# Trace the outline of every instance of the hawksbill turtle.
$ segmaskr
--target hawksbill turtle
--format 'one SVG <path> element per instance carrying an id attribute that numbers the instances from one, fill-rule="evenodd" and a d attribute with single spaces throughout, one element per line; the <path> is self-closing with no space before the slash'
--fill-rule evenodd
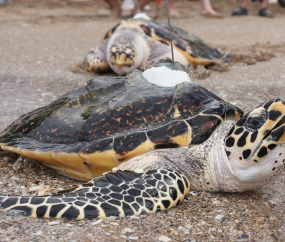
<path id="1" fill-rule="evenodd" d="M 98 47 L 87 54 L 84 61 L 87 71 L 102 72 L 111 69 L 119 75 L 123 75 L 131 70 L 136 69 L 145 70 L 156 63 L 169 61 L 172 57 L 171 52 L 171 45 L 168 25 L 163 23 L 158 23 L 142 18 L 132 18 L 127 20 L 123 20 L 106 33 Z M 173 46 L 174 48 L 174 59 L 186 67 L 190 64 L 194 67 L 201 65 L 205 66 L 217 63 L 225 62 L 229 59 L 229 54 L 221 52 L 215 48 L 211 47 L 197 37 L 189 34 L 183 30 L 177 27 L 172 27 Z"/>
<path id="2" fill-rule="evenodd" d="M 224 101 L 206 89 L 189 82 L 184 82 L 172 87 L 163 87 L 152 84 L 144 78 L 144 73 L 134 70 L 125 77 L 98 77 L 88 82 L 87 86 L 65 95 L 48 105 L 22 116 L 8 127 L 0 136 L 1 149 L 13 152 L 36 159 L 66 175 L 84 179 L 91 177 L 91 181 L 71 190 L 66 190 L 52 196 L 32 197 L 24 197 L 0 195 L 0 209 L 7 211 L 40 218 L 92 219 L 110 216 L 140 215 L 147 213 L 154 213 L 171 208 L 181 203 L 191 188 L 210 191 L 240 192 L 255 189 L 269 183 L 283 171 L 285 163 L 284 147 L 285 137 L 285 103 L 279 99 L 273 99 L 263 103 L 244 116 L 240 109 Z"/>

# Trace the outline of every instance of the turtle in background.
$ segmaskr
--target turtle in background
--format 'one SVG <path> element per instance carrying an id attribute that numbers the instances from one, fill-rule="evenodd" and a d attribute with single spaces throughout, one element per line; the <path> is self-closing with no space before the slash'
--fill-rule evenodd
<path id="1" fill-rule="evenodd" d="M 143 18 L 132 18 L 120 22 L 107 32 L 96 49 L 91 51 L 86 55 L 84 63 L 87 71 L 102 72 L 111 69 L 119 75 L 123 75 L 131 70 L 136 69 L 143 71 L 154 65 L 156 63 L 168 61 L 172 59 L 171 50 L 171 44 L 168 24 L 159 23 Z M 174 59 L 186 67 L 190 64 L 194 67 L 201 65 L 207 66 L 211 64 L 226 62 L 229 58 L 229 54 L 221 52 L 215 48 L 211 47 L 197 37 L 189 34 L 181 29 L 176 27 L 172 27 L 173 33 L 172 33 L 174 52 Z"/>
<path id="2" fill-rule="evenodd" d="M 74 189 L 62 191 L 54 196 L 30 197 L 21 197 L 0 195 L 0 209 L 33 217 L 44 218 L 91 219 L 113 216 L 139 215 L 159 212 L 180 204 L 191 188 L 209 191 L 239 192 L 256 189 L 267 184 L 283 172 L 285 161 L 285 103 L 279 99 L 273 99 L 263 103 L 244 116 L 240 109 L 226 102 L 207 90 L 190 82 L 183 82 L 173 87 L 163 87 L 150 83 L 143 73 L 133 70 L 125 77 L 98 77 L 88 82 L 87 86 L 63 96 L 49 105 L 22 116 L 8 127 L 0 136 L 1 149 L 37 159 L 62 173 L 82 179 L 105 173 Z"/>

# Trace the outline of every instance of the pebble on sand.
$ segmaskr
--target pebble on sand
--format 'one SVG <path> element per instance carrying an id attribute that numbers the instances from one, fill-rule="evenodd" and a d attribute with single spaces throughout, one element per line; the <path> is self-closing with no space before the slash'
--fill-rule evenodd
<path id="1" fill-rule="evenodd" d="M 223 218 L 225 216 L 223 215 L 218 215 L 214 218 L 218 220 Z"/>
<path id="2" fill-rule="evenodd" d="M 56 225 L 61 223 L 57 221 L 51 221 L 53 222 L 49 222 L 48 225 Z"/>
<path id="3" fill-rule="evenodd" d="M 92 225 L 95 225 L 100 223 L 104 220 L 102 219 L 101 219 L 97 220 L 97 221 L 92 223 Z"/>
<path id="4" fill-rule="evenodd" d="M 158 240 L 161 241 L 166 242 L 171 241 L 171 238 L 170 238 L 166 236 L 162 235 L 158 237 Z"/>

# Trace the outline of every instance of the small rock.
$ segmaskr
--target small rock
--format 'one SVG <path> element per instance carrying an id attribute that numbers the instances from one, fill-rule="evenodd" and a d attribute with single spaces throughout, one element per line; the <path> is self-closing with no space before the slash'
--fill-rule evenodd
<path id="1" fill-rule="evenodd" d="M 175 216 L 176 214 L 177 213 L 173 210 L 169 210 L 171 211 L 168 211 L 168 215 L 171 216 Z"/>
<path id="2" fill-rule="evenodd" d="M 207 223 L 204 221 L 202 221 L 198 224 L 201 225 L 205 225 Z"/>
<path id="3" fill-rule="evenodd" d="M 268 200 L 269 203 L 273 206 L 277 206 L 277 203 L 273 200 Z"/>
<path id="4" fill-rule="evenodd" d="M 111 225 L 118 226 L 119 224 L 115 222 L 110 223 Z"/>
<path id="5" fill-rule="evenodd" d="M 97 221 L 92 223 L 92 225 L 95 225 L 100 223 L 104 220 L 102 219 L 101 219 L 97 220 Z"/>
<path id="6" fill-rule="evenodd" d="M 158 237 L 158 240 L 161 241 L 166 242 L 171 241 L 171 238 L 170 238 L 166 236 L 162 235 Z"/>
<path id="7" fill-rule="evenodd" d="M 44 196 L 46 192 L 50 190 L 50 186 L 34 186 L 32 187 L 31 187 L 27 190 L 30 191 L 36 191 L 38 192 L 38 196 Z"/>
<path id="8" fill-rule="evenodd" d="M 130 228 L 124 228 L 125 232 L 132 233 L 130 232 L 134 232 L 134 230 Z"/>
<path id="9" fill-rule="evenodd" d="M 192 228 L 194 226 L 190 224 L 187 224 L 186 227 L 188 229 Z"/>
<path id="10" fill-rule="evenodd" d="M 223 218 L 225 216 L 223 215 L 218 215 L 214 218 L 218 220 Z"/>
<path id="11" fill-rule="evenodd" d="M 53 222 L 49 222 L 48 225 L 55 225 L 60 224 L 60 222 L 54 221 Z"/>
<path id="12" fill-rule="evenodd" d="M 131 236 L 127 238 L 130 238 L 128 239 L 134 240 L 138 240 L 138 237 L 132 236 Z"/>
<path id="13" fill-rule="evenodd" d="M 50 93 L 43 93 L 40 95 L 44 97 L 45 96 L 49 96 L 53 94 L 54 93 L 48 92 Z"/>
<path id="14" fill-rule="evenodd" d="M 216 204 L 220 204 L 220 201 L 216 200 L 215 201 L 214 199 L 213 204 L 218 205 Z"/>

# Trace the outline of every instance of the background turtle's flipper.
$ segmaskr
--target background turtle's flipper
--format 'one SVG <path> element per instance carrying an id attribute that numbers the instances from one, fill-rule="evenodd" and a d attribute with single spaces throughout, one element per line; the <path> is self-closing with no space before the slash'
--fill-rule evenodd
<path id="1" fill-rule="evenodd" d="M 191 48 L 187 52 L 189 55 L 188 61 L 193 64 L 195 66 L 199 65 L 203 65 L 208 66 L 206 65 L 212 64 L 216 62 L 220 62 L 223 63 L 228 61 L 230 57 L 230 53 L 225 53 L 220 51 L 216 48 L 210 46 L 202 40 L 194 35 L 190 34 L 182 29 L 177 27 L 171 26 L 172 31 L 186 42 Z M 156 23 L 165 28 L 168 28 L 168 25 L 165 23 Z M 196 63 L 192 63 L 193 61 Z"/>
<path id="2" fill-rule="evenodd" d="M 195 54 L 206 59 L 219 59 L 221 60 L 225 58 L 227 58 L 230 56 L 226 53 L 223 53 L 221 52 L 217 49 L 212 47 L 207 44 L 202 40 L 194 35 L 188 33 L 180 28 L 176 27 L 172 27 L 172 31 L 178 35 L 183 39 L 192 47 L 192 51 L 194 51 L 194 55 Z"/>
<path id="3" fill-rule="evenodd" d="M 107 71 L 110 67 L 107 61 L 106 54 L 106 50 L 109 39 L 110 38 L 106 39 L 102 42 L 100 44 L 95 50 L 96 51 L 92 50 L 89 52 L 88 52 L 85 58 L 84 63 L 85 67 L 87 71 L 93 71 L 97 73 Z"/>
<path id="4" fill-rule="evenodd" d="M 142 173 L 138 173 L 131 171 L 126 171 L 118 170 L 106 173 L 103 177 L 96 178 L 85 184 L 75 189 L 67 190 L 63 191 L 56 195 L 44 197 L 16 197 L 0 196 L 0 209 L 11 212 L 33 217 L 44 218 L 63 218 L 73 220 L 103 218 L 110 216 L 115 216 L 140 215 L 148 213 L 152 214 L 175 206 L 181 203 L 190 190 L 190 184 L 187 178 L 180 171 L 164 169 L 158 169 Z"/>

